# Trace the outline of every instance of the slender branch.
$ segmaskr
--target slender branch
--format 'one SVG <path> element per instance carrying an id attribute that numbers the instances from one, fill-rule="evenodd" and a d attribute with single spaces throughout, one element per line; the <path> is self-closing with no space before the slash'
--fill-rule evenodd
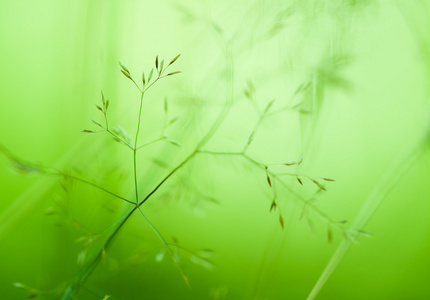
<path id="1" fill-rule="evenodd" d="M 150 226 L 153 231 L 154 231 L 161 241 L 167 248 L 168 246 L 168 244 L 164 238 L 161 234 L 152 223 L 146 216 L 142 211 L 140 206 L 138 207 L 139 211 L 146 221 Z"/>
<path id="2" fill-rule="evenodd" d="M 157 142 L 161 141 L 165 139 L 165 137 L 161 137 L 161 138 L 156 139 L 142 145 L 136 148 L 136 150 L 138 150 L 142 148 L 150 145 Z"/>
<path id="3" fill-rule="evenodd" d="M 127 142 L 122 139 L 114 133 L 108 129 L 106 129 L 106 133 L 107 132 L 114 137 L 114 139 L 120 142 L 127 147 L 132 150 L 134 150 L 134 148 Z"/>
<path id="4" fill-rule="evenodd" d="M 137 145 L 138 138 L 139 136 L 141 120 L 142 111 L 143 103 L 144 93 L 146 92 L 142 92 L 141 94 L 140 101 L 140 105 L 138 117 L 137 129 L 136 131 L 134 145 L 134 149 L 136 149 Z"/>
<path id="5" fill-rule="evenodd" d="M 0 151 L 10 160 L 14 163 L 27 168 L 31 168 L 33 171 L 48 175 L 65 177 L 84 183 L 111 195 L 128 203 L 135 204 L 131 201 L 115 193 L 110 191 L 105 188 L 85 179 L 63 172 L 53 168 L 49 168 L 42 166 L 26 163 L 19 159 L 8 150 L 7 148 L 0 144 Z"/>
<path id="6" fill-rule="evenodd" d="M 103 100 L 103 113 L 105 120 L 106 125 L 106 129 L 109 133 L 109 125 L 107 115 L 107 111 L 105 102 Z"/>
<path id="7" fill-rule="evenodd" d="M 258 128 L 261 124 L 265 116 L 265 113 L 262 113 L 259 117 L 259 118 L 252 131 L 251 132 L 250 136 L 249 136 L 247 144 L 244 147 L 242 151 L 242 153 L 245 153 L 251 144 L 255 136 L 256 132 Z"/>
<path id="8" fill-rule="evenodd" d="M 148 86 L 142 90 L 138 89 L 141 91 L 140 105 L 138 117 L 137 128 L 135 136 L 133 151 L 133 162 L 135 190 L 135 195 L 136 205 L 138 205 L 139 201 L 138 189 L 137 174 L 137 150 L 146 145 L 143 145 L 138 148 L 137 145 L 140 129 L 143 104 L 143 102 L 144 96 L 146 91 L 156 83 L 160 78 L 161 73 L 158 73 L 158 77 Z M 168 65 L 166 68 L 167 69 Z"/>
<path id="9" fill-rule="evenodd" d="M 195 252 L 191 250 L 176 244 L 172 243 L 167 243 L 169 246 L 174 247 L 178 249 L 182 250 L 190 254 L 196 255 L 196 253 Z"/>
<path id="10" fill-rule="evenodd" d="M 212 151 L 204 150 L 200 150 L 196 153 L 204 154 L 217 155 L 222 155 L 239 156 L 243 156 L 243 153 L 239 152 L 222 152 Z"/>
<path id="11" fill-rule="evenodd" d="M 284 176 L 299 177 L 304 177 L 310 180 L 314 180 L 314 179 L 307 175 L 294 173 L 278 173 L 277 176 Z"/>
<path id="12" fill-rule="evenodd" d="M 140 107 L 138 116 L 138 120 L 136 133 L 135 138 L 133 150 L 133 170 L 134 174 L 135 192 L 135 197 L 136 205 L 137 205 L 139 200 L 138 191 L 137 172 L 137 150 L 136 148 L 139 135 L 141 120 L 141 118 L 143 103 L 144 92 L 141 93 L 140 103 Z"/>
<path id="13" fill-rule="evenodd" d="M 45 174 L 50 175 L 65 177 L 84 183 L 102 191 L 103 191 L 113 196 L 126 202 L 131 204 L 135 204 L 135 203 L 115 193 L 110 191 L 105 188 L 98 185 L 85 179 L 80 178 L 60 171 L 52 172 L 44 170 L 40 171 Z"/>
<path id="14" fill-rule="evenodd" d="M 141 210 L 140 206 L 138 207 L 139 211 L 144 218 L 146 222 L 150 225 L 151 228 L 156 234 L 164 246 L 166 248 L 167 248 L 172 256 L 174 263 L 176 264 L 183 274 L 185 273 L 183 268 L 179 261 L 176 259 L 175 258 L 175 253 L 171 246 L 174 244 L 172 244 L 167 242 L 165 239 L 152 223 Z"/>
<path id="15" fill-rule="evenodd" d="M 156 234 L 162 243 L 165 248 L 167 248 L 171 255 L 174 263 L 175 263 L 181 272 L 182 276 L 184 276 L 184 280 L 186 277 L 187 279 L 187 284 L 188 282 L 188 278 L 186 276 L 184 269 L 180 262 L 176 257 L 177 254 L 175 252 L 171 247 L 173 244 L 167 242 L 165 239 L 152 223 L 146 216 L 141 209 L 140 205 L 138 208 L 140 213 L 144 217 L 145 221 L 149 224 L 151 228 Z M 190 250 L 187 251 L 191 252 Z"/>
<path id="16" fill-rule="evenodd" d="M 133 78 L 130 78 L 131 80 L 140 92 L 143 93 L 142 89 L 139 87 Z"/>
<path id="17" fill-rule="evenodd" d="M 82 272 L 78 272 L 75 282 L 67 288 L 61 299 L 62 300 L 66 300 L 73 299 L 73 295 L 74 295 L 78 292 L 80 288 L 85 282 L 89 276 L 90 276 L 101 259 L 104 252 L 102 248 L 98 253 L 85 269 L 82 269 Z M 109 237 L 105 243 L 104 248 L 105 250 L 109 247 L 113 240 L 116 235 L 119 231 L 133 214 L 137 208 L 136 205 L 125 217 L 121 223 Z"/>
<path id="18" fill-rule="evenodd" d="M 149 193 L 147 195 L 139 204 L 139 206 L 140 206 L 146 202 L 165 182 L 175 173 L 181 168 L 196 155 L 197 151 L 195 150 L 169 173 L 165 176 L 155 188 Z"/>

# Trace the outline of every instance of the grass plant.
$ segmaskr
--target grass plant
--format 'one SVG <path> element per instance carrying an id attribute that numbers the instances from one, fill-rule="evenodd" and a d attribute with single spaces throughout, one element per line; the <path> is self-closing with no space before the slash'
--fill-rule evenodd
<path id="1" fill-rule="evenodd" d="M 313 199 L 306 199 L 292 188 L 287 178 L 294 178 L 297 185 L 303 185 L 306 180 L 315 185 L 316 189 L 322 191 L 326 190 L 325 184 L 335 180 L 328 178 L 315 178 L 296 172 L 288 172 L 293 166 L 299 166 L 303 162 L 303 157 L 296 161 L 273 164 L 266 163 L 253 158 L 249 151 L 254 142 L 256 134 L 263 122 L 268 118 L 285 110 L 271 112 L 274 101 L 270 102 L 261 110 L 255 97 L 255 88 L 250 82 L 244 93 L 258 115 L 257 121 L 241 151 L 235 152 L 212 151 L 205 146 L 216 132 L 228 114 L 233 104 L 233 87 L 230 79 L 229 84 L 229 94 L 223 107 L 205 134 L 196 144 L 185 158 L 174 167 L 145 195 L 140 195 L 139 175 L 146 164 L 138 160 L 138 152 L 155 143 L 169 143 L 176 147 L 181 147 L 178 142 L 165 135 L 166 128 L 175 123 L 174 119 L 167 120 L 168 110 L 168 101 L 164 99 L 162 121 L 163 127 L 159 138 L 140 144 L 141 122 L 145 114 L 143 108 L 148 90 L 162 79 L 174 76 L 181 71 L 167 71 L 177 61 L 180 56 L 179 54 L 167 64 L 156 56 L 154 66 L 147 74 L 143 73 L 139 84 L 126 67 L 120 63 L 120 72 L 138 89 L 140 96 L 135 133 L 132 138 L 120 127 L 112 127 L 109 117 L 110 102 L 101 92 L 101 104 L 95 107 L 101 113 L 103 121 L 91 120 L 97 129 L 85 129 L 81 132 L 88 134 L 107 134 L 115 141 L 128 149 L 133 159 L 133 197 L 122 196 L 100 185 L 69 171 L 65 171 L 27 162 L 17 157 L 2 146 L 1 151 L 8 157 L 15 169 L 22 173 L 37 173 L 60 178 L 64 181 L 78 182 L 100 191 L 121 201 L 123 205 L 128 206 L 127 213 L 103 231 L 94 235 L 82 236 L 77 242 L 95 247 L 95 254 L 84 249 L 78 256 L 77 261 L 80 266 L 79 270 L 65 288 L 60 288 L 53 291 L 40 291 L 23 283 L 16 283 L 15 286 L 28 292 L 30 298 L 49 293 L 60 293 L 62 300 L 76 299 L 81 289 L 85 289 L 85 283 L 103 259 L 121 229 L 135 213 L 140 214 L 161 242 L 161 249 L 155 257 L 155 261 L 161 261 L 165 255 L 169 255 L 177 267 L 185 283 L 190 286 L 191 281 L 182 263 L 181 256 L 185 256 L 193 262 L 210 269 L 213 265 L 209 258 L 212 250 L 204 249 L 193 251 L 173 240 L 168 240 L 149 219 L 144 212 L 143 207 L 166 182 L 193 159 L 197 156 L 224 157 L 233 157 L 244 162 L 262 174 L 272 195 L 268 209 L 276 214 L 282 229 L 285 222 L 281 208 L 283 204 L 279 196 L 279 191 L 286 191 L 291 194 L 303 208 L 303 217 L 310 211 L 315 214 L 328 224 L 328 239 L 331 243 L 333 228 L 337 228 L 346 234 L 345 221 L 338 222 L 334 221 L 314 204 Z M 233 64 L 230 60 L 230 75 L 233 71 Z M 98 246 L 94 246 L 94 240 L 99 240 Z M 104 298 L 109 299 L 110 295 Z"/>

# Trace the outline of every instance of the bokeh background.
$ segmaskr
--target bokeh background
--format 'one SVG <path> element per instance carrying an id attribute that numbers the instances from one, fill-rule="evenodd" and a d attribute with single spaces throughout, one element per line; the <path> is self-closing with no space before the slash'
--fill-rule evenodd
<path id="1" fill-rule="evenodd" d="M 182 1 L 84 1 L 0 1 L 0 145 L 0 283 L 1 299 L 26 299 L 32 295 L 42 299 L 59 299 L 100 249 L 107 236 L 130 207 L 113 197 L 82 183 L 33 172 L 20 172 L 11 165 L 10 155 L 77 175 L 131 199 L 134 195 L 132 153 L 105 134 L 84 134 L 81 129 L 97 129 L 90 119 L 103 120 L 95 105 L 101 103 L 100 90 L 110 99 L 109 120 L 134 136 L 139 104 L 139 91 L 120 72 L 119 60 L 137 81 L 153 67 L 156 54 L 167 62 L 181 52 L 181 56 L 171 69 L 183 72 L 159 82 L 145 96 L 140 143 L 158 138 L 163 125 L 163 104 L 167 98 L 169 119 L 178 118 L 164 133 L 180 145 L 156 143 L 139 152 L 138 178 L 140 195 L 148 194 L 161 179 L 192 151 L 229 100 L 233 106 L 204 149 L 223 152 L 241 152 L 258 120 L 258 110 L 262 111 L 274 99 L 269 116 L 262 121 L 247 152 L 254 159 L 269 165 L 303 160 L 300 166 L 273 166 L 273 171 L 337 180 L 324 183 L 325 192 L 303 177 L 303 187 L 294 176 L 281 177 L 286 186 L 268 187 L 265 172 L 235 155 L 199 155 L 169 179 L 142 209 L 166 240 L 179 242 L 182 265 L 192 285 L 188 286 L 168 252 L 160 263 L 155 259 L 164 246 L 142 216 L 135 213 L 118 233 L 97 267 L 73 299 L 148 299 L 426 299 L 430 293 L 429 169 L 428 148 L 430 50 L 429 23 L 430 3 L 426 1 L 357 1 L 351 0 L 225 1 L 198 0 Z M 213 266 L 191 258 L 189 252 L 206 249 Z M 274 188 L 278 189 L 278 211 L 269 213 Z M 279 212 L 284 218 L 284 228 L 280 227 Z M 340 227 L 333 222 L 349 221 Z M 245 95 L 251 88 L 252 100 Z"/>

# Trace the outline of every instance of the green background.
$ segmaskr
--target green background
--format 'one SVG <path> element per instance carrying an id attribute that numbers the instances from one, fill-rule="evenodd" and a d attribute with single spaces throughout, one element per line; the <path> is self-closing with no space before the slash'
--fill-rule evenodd
<path id="1" fill-rule="evenodd" d="M 134 136 L 140 96 L 133 84 L 120 73 L 119 60 L 126 66 L 137 81 L 153 67 L 156 54 L 168 62 L 180 52 L 181 56 L 170 69 L 183 71 L 156 84 L 145 97 L 142 120 L 141 144 L 157 138 L 163 123 L 163 98 L 168 99 L 168 119 L 179 117 L 165 133 L 181 147 L 159 142 L 144 149 L 138 156 L 139 193 L 145 195 L 197 145 L 229 98 L 234 101 L 230 112 L 204 148 L 211 151 L 241 152 L 259 117 L 244 93 L 249 81 L 253 82 L 257 106 L 262 110 L 274 99 L 271 116 L 263 120 L 249 148 L 249 156 L 266 164 L 293 162 L 304 156 L 300 166 L 273 166 L 273 171 L 336 179 L 325 183 L 326 191 L 318 192 L 313 205 L 333 221 L 349 220 L 343 227 L 353 233 L 361 229 L 372 235 L 359 234 L 318 294 L 317 299 L 427 299 L 430 292 L 429 171 L 427 145 L 429 117 L 430 41 L 428 33 L 430 5 L 429 1 L 355 1 L 351 0 L 229 1 L 192 0 L 188 1 L 51 1 L 0 1 L 0 143 L 23 160 L 71 172 L 131 199 L 134 195 L 132 153 L 105 134 L 82 134 L 81 129 L 97 129 L 90 119 L 103 120 L 95 105 L 101 104 L 100 89 L 110 101 L 109 120 Z M 338 247 L 347 245 L 340 230 L 333 227 L 333 242 L 327 242 L 328 221 L 314 212 L 301 219 L 304 204 L 319 188 L 303 177 L 303 186 L 293 177 L 282 177 L 288 188 L 269 187 L 264 172 L 236 156 L 199 155 L 167 181 L 141 209 L 168 241 L 176 238 L 181 246 L 191 250 L 212 249 L 213 270 L 194 263 L 183 250 L 181 263 L 191 280 L 189 288 L 168 253 L 161 263 L 154 259 L 163 246 L 141 215 L 134 214 L 116 237 L 104 258 L 75 299 L 101 299 L 108 294 L 113 299 L 306 299 Z M 40 292 L 39 299 L 59 299 L 76 274 L 102 245 L 102 238 L 86 245 L 79 239 L 104 231 L 131 207 L 87 185 L 40 174 L 21 174 L 12 168 L 7 156 L 0 154 L 0 299 L 27 299 L 28 291 L 13 285 L 18 282 Z M 269 213 L 273 188 L 278 188 L 278 211 Z M 279 225 L 278 212 L 283 213 L 284 229 Z"/>

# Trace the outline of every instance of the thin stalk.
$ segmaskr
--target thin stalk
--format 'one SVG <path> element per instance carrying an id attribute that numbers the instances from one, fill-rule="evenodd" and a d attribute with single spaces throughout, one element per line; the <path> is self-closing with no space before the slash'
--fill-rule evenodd
<path id="1" fill-rule="evenodd" d="M 134 150 L 136 149 L 137 145 L 138 138 L 140 129 L 141 119 L 143 103 L 144 92 L 142 92 L 141 95 L 140 101 L 140 105 L 138 117 L 138 121 L 136 133 L 135 137 L 134 146 Z"/>
<path id="2" fill-rule="evenodd" d="M 138 122 L 137 127 L 134 144 L 133 151 L 133 166 L 134 174 L 135 192 L 135 197 L 136 205 L 137 205 L 139 200 L 138 191 L 137 172 L 137 145 L 140 128 L 143 103 L 144 92 L 141 93 L 140 103 L 140 107 L 138 117 Z"/>
<path id="3" fill-rule="evenodd" d="M 199 150 L 214 134 L 227 114 L 228 111 L 232 104 L 233 96 L 233 65 L 231 51 L 229 49 L 229 64 L 230 74 L 228 99 L 226 104 L 204 137 L 200 141 L 193 152 L 189 155 L 170 172 L 139 202 L 137 175 L 137 160 L 136 153 L 138 149 L 137 144 L 140 128 L 143 100 L 144 95 L 147 90 L 160 79 L 168 76 L 169 75 L 163 76 L 162 75 L 169 65 L 161 72 L 158 73 L 158 77 L 149 85 L 145 88 L 140 89 L 134 81 L 132 80 L 139 89 L 141 93 L 140 105 L 137 128 L 134 142 L 133 153 L 134 176 L 135 194 L 136 200 L 135 207 L 131 209 L 124 219 L 107 240 L 103 248 L 88 266 L 84 269 L 82 273 L 77 275 L 78 280 L 73 285 L 68 287 L 61 300 L 67 300 L 73 297 L 86 280 L 91 274 L 100 261 L 103 253 L 111 243 L 119 231 L 136 210 L 138 209 L 144 217 L 147 222 L 158 236 L 164 245 L 169 245 L 158 231 L 146 217 L 141 210 L 140 206 L 144 204 L 165 182 L 188 162 L 197 154 Z M 181 266 L 178 265 L 185 280 L 189 285 L 189 280 Z M 168 247 L 170 251 L 174 254 L 172 249 Z"/>
<path id="4" fill-rule="evenodd" d="M 137 128 L 135 136 L 134 147 L 132 148 L 133 152 L 133 165 L 134 173 L 135 193 L 135 204 L 138 205 L 139 201 L 138 189 L 137 174 L 137 151 L 138 149 L 137 144 L 140 130 L 141 120 L 142 111 L 143 105 L 143 101 L 145 93 L 148 89 L 158 81 L 161 77 L 162 71 L 155 80 L 145 88 L 141 89 L 139 87 L 135 82 L 136 81 L 132 80 L 138 88 L 141 93 L 140 104 L 139 112 L 138 117 Z"/>
<path id="5" fill-rule="evenodd" d="M 237 152 L 221 152 L 215 151 L 203 150 L 199 150 L 198 153 L 205 154 L 216 155 L 220 155 L 237 156 L 243 156 L 243 153 Z"/>
<path id="6" fill-rule="evenodd" d="M 242 151 L 242 153 L 245 153 L 249 147 L 251 143 L 253 138 L 254 138 L 256 132 L 260 126 L 263 120 L 266 116 L 266 113 L 264 112 L 259 116 L 258 120 L 255 125 L 250 135 L 247 143 L 244 147 Z"/>
<path id="7" fill-rule="evenodd" d="M 131 204 L 135 204 L 135 203 L 117 194 L 110 191 L 105 188 L 87 180 L 62 172 L 58 171 L 54 172 L 46 171 L 42 171 L 43 174 L 49 175 L 65 177 L 75 180 L 79 182 L 84 183 L 102 191 L 103 191 L 113 196 L 126 202 Z"/>
<path id="8" fill-rule="evenodd" d="M 170 245 L 161 234 L 152 223 L 146 216 L 141 209 L 139 205 L 139 211 L 144 218 L 146 222 L 150 225 L 151 228 L 156 234 L 164 246 L 165 247 L 168 249 L 172 256 L 173 258 L 175 254 L 173 250 Z M 179 265 L 179 262 L 178 265 L 178 266 L 181 271 L 183 271 L 182 266 Z"/>
<path id="9" fill-rule="evenodd" d="M 160 138 L 159 138 L 146 143 L 136 148 L 136 150 L 138 150 L 145 147 L 157 142 L 161 141 L 165 139 L 164 137 Z"/>
<path id="10" fill-rule="evenodd" d="M 108 129 L 106 129 L 106 133 L 107 132 L 114 137 L 114 139 L 118 140 L 120 142 L 127 147 L 132 150 L 134 150 L 134 148 L 128 143 L 122 139 L 118 136 Z"/>
<path id="11" fill-rule="evenodd" d="M 156 228 L 150 221 L 142 211 L 139 205 L 139 211 L 142 215 L 147 223 L 149 224 L 151 228 L 157 235 L 164 246 L 166 248 L 167 248 L 171 255 L 173 260 L 180 271 L 184 279 L 189 285 L 189 280 L 182 266 L 179 261 L 179 260 L 176 259 L 176 256 L 174 251 L 171 246 L 173 244 L 168 243 L 161 234 Z"/>
<path id="12" fill-rule="evenodd" d="M 84 269 L 82 273 L 78 274 L 76 277 L 77 279 L 74 284 L 70 285 L 62 296 L 61 300 L 66 300 L 73 299 L 75 294 L 79 291 L 80 287 L 84 284 L 87 279 L 92 273 L 100 261 L 103 253 L 103 249 L 98 253 L 93 260 L 88 266 L 88 267 Z M 112 241 L 118 232 L 132 215 L 138 207 L 136 205 L 125 217 L 118 227 L 114 231 L 109 237 L 103 247 L 105 251 L 110 245 Z"/>
<path id="13" fill-rule="evenodd" d="M 142 199 L 138 205 L 139 206 L 140 206 L 146 202 L 165 182 L 175 173 L 181 168 L 188 162 L 197 154 L 197 150 L 195 150 L 178 165 L 160 181 L 160 182 L 151 192 L 147 194 L 147 196 Z"/>
<path id="14" fill-rule="evenodd" d="M 60 171 L 54 168 L 48 168 L 43 166 L 27 163 L 18 158 L 14 155 L 5 147 L 0 144 L 0 152 L 4 153 L 9 160 L 16 164 L 29 168 L 34 172 L 42 173 L 42 174 L 69 178 L 88 185 L 100 190 L 113 196 L 126 202 L 132 204 L 136 204 L 131 201 L 115 193 L 110 191 L 103 187 L 85 179 L 69 174 Z"/>
<path id="15" fill-rule="evenodd" d="M 124 145 L 128 147 L 129 149 L 133 150 L 133 149 L 130 144 L 119 137 L 109 129 L 109 124 L 107 116 L 107 106 L 105 101 L 103 99 L 103 109 L 102 111 L 105 119 L 106 129 L 105 127 L 106 132 L 107 132 L 114 137 L 114 139 L 120 142 Z M 139 90 L 141 89 L 138 86 Z M 134 80 L 132 81 L 136 84 L 134 81 Z"/>
<path id="16" fill-rule="evenodd" d="M 152 223 L 146 216 L 142 211 L 140 207 L 140 206 L 138 207 L 139 211 L 146 221 L 150 226 L 151 228 L 156 234 L 163 244 L 167 247 L 168 247 L 168 244 L 164 238 L 161 234 Z"/>
<path id="17" fill-rule="evenodd" d="M 144 92 L 135 81 L 135 80 L 131 78 L 131 80 L 140 92 L 143 93 Z"/>

